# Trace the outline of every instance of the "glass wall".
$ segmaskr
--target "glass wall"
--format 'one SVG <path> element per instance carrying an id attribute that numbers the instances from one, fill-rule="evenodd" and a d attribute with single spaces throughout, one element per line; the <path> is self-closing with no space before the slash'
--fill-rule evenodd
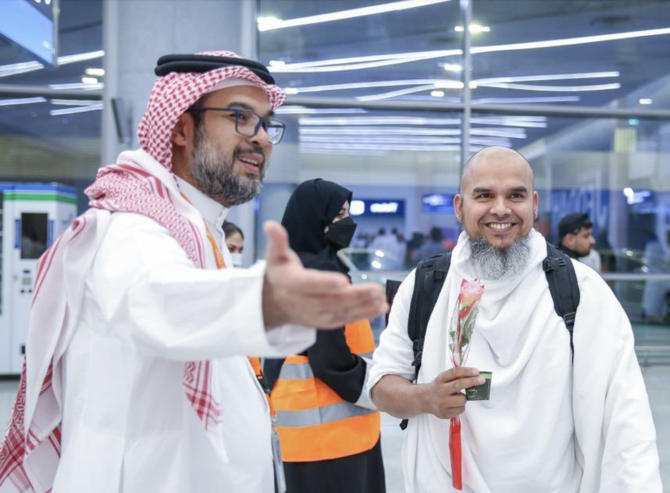
<path id="1" fill-rule="evenodd" d="M 471 12 L 461 12 L 459 2 L 438 2 L 401 11 L 383 11 L 384 2 L 260 2 L 259 38 L 260 58 L 271 67 L 280 84 L 288 88 L 289 100 L 278 116 L 292 129 L 276 152 L 265 190 L 257 206 L 259 224 L 267 218 L 280 219 L 284 205 L 295 185 L 308 178 L 323 177 L 350 187 L 366 212 L 356 219 L 360 224 L 354 247 L 367 250 L 346 254 L 363 276 L 383 282 L 387 277 L 402 277 L 418 258 L 415 245 L 428 242 L 431 230 L 436 230 L 443 249 L 452 248 L 459 232 L 451 201 L 458 188 L 460 168 L 469 155 L 487 146 L 498 145 L 517 149 L 530 161 L 541 200 L 537 229 L 555 242 L 560 217 L 576 210 L 590 213 L 604 274 L 635 325 L 639 344 L 660 347 L 670 341 L 668 302 L 670 290 L 670 235 L 668 145 L 666 137 L 670 128 L 667 96 L 670 86 L 664 63 L 670 61 L 670 12 L 663 1 L 554 2 L 474 0 Z M 404 239 L 398 261 L 374 268 L 380 228 L 396 230 Z M 468 56 L 464 56 L 465 16 L 470 15 Z M 466 92 L 463 81 L 469 65 L 471 81 Z M 468 149 L 462 153 L 462 135 L 469 135 Z M 377 214 L 369 213 L 371 204 L 381 205 Z"/>
<path id="2" fill-rule="evenodd" d="M 28 2 L 27 11 L 35 11 L 53 21 L 57 31 L 55 60 L 49 63 L 7 37 L 0 36 L 0 182 L 56 182 L 76 187 L 80 212 L 86 208 L 83 190 L 93 179 L 100 163 L 101 111 L 100 93 L 104 79 L 102 67 L 102 0 L 55 0 L 51 2 Z"/>

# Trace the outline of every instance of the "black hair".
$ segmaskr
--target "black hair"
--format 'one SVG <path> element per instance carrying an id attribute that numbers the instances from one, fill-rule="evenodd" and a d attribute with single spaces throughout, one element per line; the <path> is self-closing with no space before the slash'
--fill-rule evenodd
<path id="1" fill-rule="evenodd" d="M 240 234 L 240 235 L 243 241 L 244 239 L 244 235 L 242 231 L 238 226 L 231 222 L 227 221 L 223 224 L 222 228 L 226 237 L 227 238 L 236 233 Z"/>

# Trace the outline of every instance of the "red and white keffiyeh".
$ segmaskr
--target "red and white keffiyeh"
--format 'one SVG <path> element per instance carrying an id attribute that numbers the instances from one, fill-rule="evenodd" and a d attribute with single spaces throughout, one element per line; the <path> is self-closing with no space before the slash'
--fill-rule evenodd
<path id="1" fill-rule="evenodd" d="M 96 209 L 118 212 L 131 212 L 146 215 L 167 229 L 198 268 L 205 268 L 206 234 L 201 217 L 179 194 L 172 173 L 172 152 L 171 133 L 180 115 L 202 96 L 226 79 L 241 79 L 251 82 L 265 91 L 273 110 L 285 101 L 285 93 L 276 86 L 267 84 L 245 67 L 230 66 L 203 73 L 171 73 L 158 79 L 153 87 L 147 109 L 139 126 L 138 135 L 142 149 L 164 167 L 152 171 L 140 163 L 124 161 L 122 153 L 119 163 L 100 169 L 93 185 L 86 190 L 92 208 L 74 221 L 72 225 L 47 251 L 40 259 L 35 284 L 26 354 L 19 390 L 7 432 L 0 446 L 0 491 L 33 492 L 50 492 L 60 458 L 61 433 L 61 362 L 79 316 L 84 289 L 84 275 L 93 262 L 98 228 Z M 185 394 L 206 429 L 213 435 L 220 436 L 221 406 L 214 393 L 211 382 L 212 363 L 207 361 L 185 363 L 183 378 Z M 74 289 L 64 289 L 65 273 L 74 271 L 83 275 L 75 276 Z M 204 55 L 241 58 L 234 53 L 221 51 L 200 53 Z"/>

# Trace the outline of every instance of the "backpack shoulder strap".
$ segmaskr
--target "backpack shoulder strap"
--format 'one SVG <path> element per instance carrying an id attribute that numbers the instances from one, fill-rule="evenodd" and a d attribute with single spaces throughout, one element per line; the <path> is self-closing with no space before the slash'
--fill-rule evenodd
<path id="1" fill-rule="evenodd" d="M 563 319 L 570 336 L 570 344 L 572 359 L 573 364 L 574 362 L 573 331 L 576 313 L 580 300 L 580 291 L 574 267 L 569 256 L 562 252 L 555 246 L 547 242 L 547 256 L 543 262 L 543 269 L 545 272 L 556 313 Z"/>
<path id="2" fill-rule="evenodd" d="M 408 334 L 413 344 L 414 359 L 412 364 L 415 368 L 414 382 L 417 380 L 421 364 L 424 341 L 427 325 L 447 275 L 450 265 L 451 253 L 444 253 L 422 261 L 418 264 L 415 274 L 415 283 L 410 306 L 408 321 Z M 407 420 L 403 420 L 400 426 L 404 430 L 407 425 Z"/>

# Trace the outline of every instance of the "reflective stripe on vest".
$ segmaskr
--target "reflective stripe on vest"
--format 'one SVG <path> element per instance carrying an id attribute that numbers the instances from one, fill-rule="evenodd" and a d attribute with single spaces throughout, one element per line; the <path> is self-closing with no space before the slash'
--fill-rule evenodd
<path id="1" fill-rule="evenodd" d="M 307 356 L 292 355 L 286 358 L 272 394 L 273 403 L 277 412 L 277 421 L 283 458 L 284 462 L 308 462 L 346 457 L 364 452 L 373 448 L 379 439 L 380 429 L 380 413 L 360 407 L 344 400 L 334 391 L 314 375 Z M 369 358 L 374 350 L 374 338 L 368 321 L 364 320 L 345 326 L 345 339 L 352 353 Z"/>

